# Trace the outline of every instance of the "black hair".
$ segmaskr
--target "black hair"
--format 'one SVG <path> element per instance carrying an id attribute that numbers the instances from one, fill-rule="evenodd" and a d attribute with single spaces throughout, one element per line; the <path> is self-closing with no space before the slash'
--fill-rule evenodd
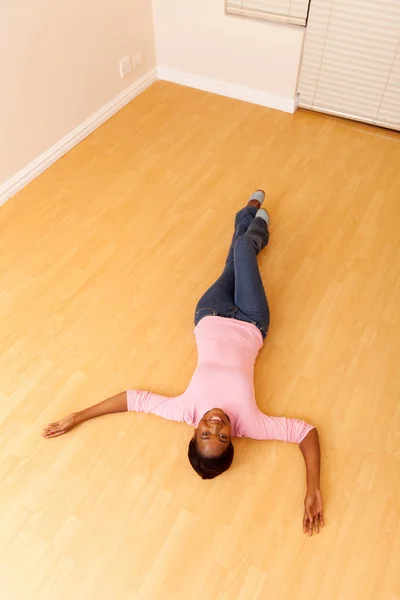
<path id="1" fill-rule="evenodd" d="M 234 452 L 234 448 L 231 441 L 228 446 L 220 456 L 208 458 L 202 456 L 197 447 L 195 438 L 192 438 L 189 443 L 188 452 L 188 457 L 192 467 L 203 479 L 211 479 L 221 474 L 229 468 L 233 460 Z"/>

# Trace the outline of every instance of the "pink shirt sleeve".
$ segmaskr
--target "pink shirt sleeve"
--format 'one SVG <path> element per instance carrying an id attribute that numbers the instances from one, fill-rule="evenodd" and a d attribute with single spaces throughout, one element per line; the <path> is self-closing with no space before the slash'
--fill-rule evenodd
<path id="1" fill-rule="evenodd" d="M 270 417 L 260 411 L 257 411 L 249 424 L 244 427 L 243 435 L 254 439 L 265 440 L 277 440 L 296 443 L 300 443 L 314 427 L 311 425 L 301 420 L 282 417 Z"/>
<path id="2" fill-rule="evenodd" d="M 150 413 L 160 416 L 166 419 L 183 422 L 185 415 L 184 406 L 182 396 L 172 397 L 168 397 L 150 392 L 137 390 L 127 390 L 127 407 L 128 411 L 132 411 Z"/>

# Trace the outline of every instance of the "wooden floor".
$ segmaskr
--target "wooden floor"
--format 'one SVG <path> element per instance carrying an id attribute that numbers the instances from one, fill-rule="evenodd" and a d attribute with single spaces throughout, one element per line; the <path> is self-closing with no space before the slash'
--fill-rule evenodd
<path id="1" fill-rule="evenodd" d="M 1 403 L 0 514 L 0 596 L 6 600 L 394 600 L 400 598 L 400 279 L 400 135 L 318 114 L 300 111 L 293 116 L 159 81 L 0 209 L 0 399 Z M 220 272 L 229 243 L 234 214 L 258 186 L 268 189 L 272 228 L 271 243 L 259 259 L 272 313 L 272 328 L 256 365 L 256 388 L 259 405 L 268 414 L 300 417 L 318 426 L 322 444 L 326 527 L 319 536 L 303 537 L 301 525 L 304 488 L 304 462 L 296 445 L 238 440 L 232 469 L 214 481 L 203 482 L 190 468 L 186 454 L 191 428 L 149 415 L 115 415 L 85 424 L 65 436 L 45 442 L 39 434 L 46 423 L 132 386 L 173 395 L 184 390 L 196 363 L 192 316 L 197 298 Z"/>

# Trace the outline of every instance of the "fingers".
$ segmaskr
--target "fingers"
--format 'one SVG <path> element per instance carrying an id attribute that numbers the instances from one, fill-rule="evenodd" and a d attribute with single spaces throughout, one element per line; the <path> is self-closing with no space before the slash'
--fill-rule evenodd
<path id="1" fill-rule="evenodd" d="M 308 535 L 310 536 L 312 535 L 313 527 L 313 515 L 312 515 L 310 507 L 307 506 L 306 509 L 308 520 Z"/>
<path id="2" fill-rule="evenodd" d="M 53 422 L 55 423 L 51 423 L 46 427 L 45 427 L 44 431 L 49 430 L 55 429 L 56 428 L 60 426 L 60 422 Z"/>
<path id="3" fill-rule="evenodd" d="M 324 526 L 323 516 L 321 512 L 313 518 L 308 515 L 306 511 L 305 511 L 303 519 L 303 533 L 309 535 L 307 536 L 312 536 L 314 530 L 317 535 L 321 529 L 319 528 Z"/>
<path id="4" fill-rule="evenodd" d="M 53 423 L 48 426 L 43 430 L 42 435 L 44 438 L 56 437 L 65 433 L 65 429 L 61 426 L 59 422 L 55 423 Z"/>
<path id="5" fill-rule="evenodd" d="M 303 532 L 304 534 L 307 533 L 308 525 L 308 517 L 306 512 L 304 513 L 303 522 Z"/>
<path id="6" fill-rule="evenodd" d="M 313 521 L 312 507 L 307 505 L 306 506 L 306 510 L 308 518 L 311 521 Z"/>
<path id="7" fill-rule="evenodd" d="M 322 512 L 313 518 L 310 519 L 306 513 L 305 514 L 303 520 L 303 533 L 309 535 L 307 536 L 312 536 L 314 530 L 316 534 L 319 534 L 320 528 L 324 527 L 324 522 Z"/>
<path id="8" fill-rule="evenodd" d="M 305 507 L 303 519 L 303 533 L 311 536 L 314 530 L 317 535 L 320 531 L 320 527 L 324 527 L 324 522 L 322 506 L 322 501 L 318 506 L 314 507 L 314 512 L 313 507 L 308 505 L 307 502 L 307 498 L 305 502 Z"/>
<path id="9" fill-rule="evenodd" d="M 58 435 L 60 435 L 65 432 L 59 430 L 52 430 L 48 431 L 44 431 L 42 434 L 43 437 L 47 438 L 54 437 Z"/>
<path id="10" fill-rule="evenodd" d="M 324 527 L 324 526 L 323 514 L 321 510 L 315 518 L 315 529 L 316 533 L 319 533 L 319 528 L 322 527 L 320 528 Z"/>
<path id="11" fill-rule="evenodd" d="M 66 432 L 62 431 L 54 431 L 46 434 L 43 434 L 43 438 L 44 437 L 47 439 L 57 437 L 62 435 Z"/>
<path id="12" fill-rule="evenodd" d="M 319 532 L 319 517 L 317 514 L 314 521 L 314 528 L 317 535 Z"/>
<path id="13" fill-rule="evenodd" d="M 306 510 L 304 514 L 303 521 L 303 533 L 305 534 L 309 533 L 308 534 L 310 537 L 312 535 L 313 527 L 313 518 L 308 515 Z"/>
<path id="14" fill-rule="evenodd" d="M 308 536 L 312 536 L 313 530 L 313 520 L 311 516 L 311 520 L 309 517 L 308 524 Z"/>

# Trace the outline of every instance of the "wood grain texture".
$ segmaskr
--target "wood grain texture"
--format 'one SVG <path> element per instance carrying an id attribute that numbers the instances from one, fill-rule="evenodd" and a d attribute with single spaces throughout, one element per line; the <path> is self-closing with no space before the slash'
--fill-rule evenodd
<path id="1" fill-rule="evenodd" d="M 0 209 L 0 398 L 1 404 L 0 595 L 8 600 L 200 600 L 394 600 L 400 598 L 400 417 L 399 413 L 400 303 L 400 137 L 396 134 L 314 113 L 285 114 L 159 81 Z M 39 437 L 44 424 L 132 386 L 174 395 L 185 389 L 196 363 L 192 319 L 197 298 L 221 271 L 232 232 L 234 214 L 258 186 L 268 190 L 273 235 L 259 260 L 271 308 L 272 326 L 256 367 L 256 389 L 259 405 L 267 414 L 300 417 L 318 426 L 322 444 L 326 528 L 309 540 L 301 532 L 304 473 L 302 457 L 296 445 L 236 440 L 236 457 L 230 472 L 206 483 L 191 470 L 186 455 L 191 428 L 149 415 L 115 415 L 87 423 L 65 436 L 46 441 Z"/>

